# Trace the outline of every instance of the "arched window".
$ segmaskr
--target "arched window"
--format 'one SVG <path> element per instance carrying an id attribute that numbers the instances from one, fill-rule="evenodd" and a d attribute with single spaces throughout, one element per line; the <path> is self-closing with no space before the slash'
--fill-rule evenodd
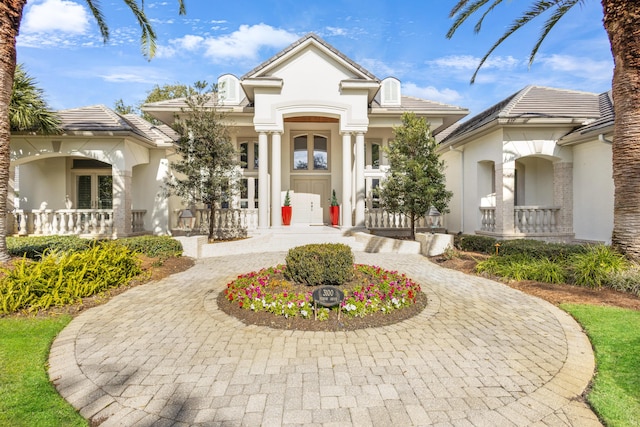
<path id="1" fill-rule="evenodd" d="M 218 79 L 218 93 L 219 99 L 221 104 L 234 105 L 239 104 L 240 100 L 240 86 L 238 78 L 231 74 L 225 74 Z"/>
<path id="2" fill-rule="evenodd" d="M 329 142 L 326 136 L 315 134 L 296 135 L 293 139 L 293 170 L 329 170 Z"/>
<path id="3" fill-rule="evenodd" d="M 392 77 L 388 77 L 383 80 L 381 84 L 380 95 L 379 101 L 382 106 L 397 106 L 401 105 L 401 85 L 399 80 Z"/>

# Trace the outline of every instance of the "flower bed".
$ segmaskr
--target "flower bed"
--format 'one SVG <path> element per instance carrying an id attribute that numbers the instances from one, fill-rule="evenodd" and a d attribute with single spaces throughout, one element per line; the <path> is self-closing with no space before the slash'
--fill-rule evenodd
<path id="1" fill-rule="evenodd" d="M 354 265 L 354 279 L 338 287 L 345 293 L 345 298 L 339 307 L 331 310 L 327 308 L 318 306 L 317 311 L 317 320 L 328 320 L 332 311 L 337 313 L 338 309 L 349 318 L 363 318 L 374 314 L 385 315 L 417 304 L 419 299 L 423 307 L 426 301 L 419 285 L 403 274 L 368 265 Z M 315 319 L 312 294 L 315 287 L 296 284 L 285 280 L 285 264 L 238 276 L 223 292 L 224 298 L 228 303 L 241 309 L 258 313 L 265 312 L 277 317 L 292 318 Z"/>

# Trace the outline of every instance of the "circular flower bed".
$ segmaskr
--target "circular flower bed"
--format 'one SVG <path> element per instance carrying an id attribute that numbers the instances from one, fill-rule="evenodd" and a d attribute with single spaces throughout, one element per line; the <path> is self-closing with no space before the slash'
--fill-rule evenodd
<path id="1" fill-rule="evenodd" d="M 354 265 L 355 274 L 352 280 L 339 286 L 346 296 L 339 306 L 330 309 L 314 305 L 312 295 L 315 287 L 292 283 L 284 278 L 285 265 L 280 265 L 241 275 L 229 284 L 218 297 L 218 305 L 224 311 L 238 318 L 248 324 L 257 324 L 280 328 L 306 330 L 347 330 L 392 324 L 410 317 L 418 313 L 426 306 L 427 300 L 419 285 L 403 274 L 368 265 Z"/>

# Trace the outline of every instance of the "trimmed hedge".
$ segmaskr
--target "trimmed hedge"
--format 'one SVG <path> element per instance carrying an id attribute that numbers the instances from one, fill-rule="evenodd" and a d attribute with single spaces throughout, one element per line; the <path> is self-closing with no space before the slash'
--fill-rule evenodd
<path id="1" fill-rule="evenodd" d="M 586 246 L 576 244 L 556 243 L 549 243 L 542 241 L 523 239 L 517 240 L 508 240 L 500 242 L 498 253 L 505 256 L 520 255 L 537 259 L 547 259 L 553 261 L 562 261 L 567 260 L 573 255 L 586 253 L 588 249 Z"/>
<path id="2" fill-rule="evenodd" d="M 149 257 L 156 258 L 166 258 L 178 256 L 182 254 L 183 249 L 180 242 L 168 236 L 136 236 L 138 237 L 133 237 L 118 239 L 117 242 L 134 252 L 143 254 Z"/>
<path id="3" fill-rule="evenodd" d="M 37 260 L 41 259 L 45 251 L 66 252 L 81 252 L 93 247 L 97 244 L 97 240 L 84 239 L 77 236 L 31 236 L 27 237 L 7 237 L 6 240 L 8 253 L 13 256 L 24 257 Z"/>
<path id="4" fill-rule="evenodd" d="M 494 238 L 488 236 L 476 235 L 462 235 L 456 237 L 456 247 L 462 251 L 475 252 L 490 254 L 495 254 L 495 245 L 498 241 Z"/>
<path id="5" fill-rule="evenodd" d="M 286 258 L 285 278 L 298 283 L 303 283 L 311 286 L 322 285 L 340 285 L 352 279 L 354 275 L 354 258 L 350 247 L 343 244 L 311 244 L 290 249 Z"/>

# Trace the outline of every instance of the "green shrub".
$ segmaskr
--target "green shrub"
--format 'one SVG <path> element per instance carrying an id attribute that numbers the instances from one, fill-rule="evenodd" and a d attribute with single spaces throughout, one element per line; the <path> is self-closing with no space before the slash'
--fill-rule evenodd
<path id="1" fill-rule="evenodd" d="M 461 235 L 456 239 L 457 241 L 456 245 L 460 250 L 472 252 L 477 252 L 491 254 L 495 253 L 495 245 L 497 242 L 497 240 L 491 237 L 479 235 Z"/>
<path id="2" fill-rule="evenodd" d="M 587 247 L 581 245 L 557 243 L 549 243 L 542 241 L 523 239 L 509 240 L 500 242 L 499 254 L 504 255 L 521 255 L 536 259 L 546 259 L 554 261 L 562 261 L 566 260 L 572 255 L 578 253 L 583 253 L 587 251 Z"/>
<path id="3" fill-rule="evenodd" d="M 149 257 L 156 258 L 167 258 L 181 255 L 183 250 L 182 246 L 180 242 L 168 236 L 139 236 L 134 237 L 118 239 L 117 242 L 134 252 L 143 254 Z"/>
<path id="4" fill-rule="evenodd" d="M 578 285 L 597 288 L 607 284 L 609 279 L 615 274 L 620 272 L 628 268 L 629 264 L 625 257 L 608 246 L 599 245 L 589 247 L 585 253 L 575 254 L 570 257 L 569 262 L 569 266 L 572 282 Z"/>
<path id="5" fill-rule="evenodd" d="M 82 298 L 125 284 L 131 279 L 141 273 L 140 263 L 136 256 L 127 248 L 112 242 L 104 242 L 82 252 L 64 252 L 46 251 L 39 262 L 24 258 L 14 263 L 13 268 L 1 268 L 3 275 L 0 279 L 0 314 L 5 314 L 24 309 L 36 311 L 54 306 L 60 306 L 77 302 Z"/>
<path id="6" fill-rule="evenodd" d="M 546 259 L 535 259 L 529 258 L 521 254 L 516 255 L 494 256 L 477 264 L 475 269 L 479 273 L 485 273 L 490 275 L 497 276 L 507 279 L 519 281 L 526 280 L 531 280 L 549 283 L 564 283 L 566 279 L 565 270 L 563 264 Z"/>
<path id="7" fill-rule="evenodd" d="M 541 259 L 530 260 L 531 268 L 531 275 L 530 280 L 533 280 L 541 282 L 556 284 L 566 283 L 567 277 L 565 264 L 559 261 L 552 261 L 551 259 L 541 258 Z"/>
<path id="8" fill-rule="evenodd" d="M 74 235 L 68 236 L 60 236 L 54 235 L 52 236 L 7 237 L 7 249 L 10 255 L 20 257 L 24 257 L 32 259 L 40 259 L 43 253 L 48 250 L 50 251 L 65 252 L 71 251 L 76 252 L 83 251 L 96 245 L 96 240 L 84 239 Z"/>
<path id="9" fill-rule="evenodd" d="M 624 270 L 613 273 L 607 278 L 608 286 L 616 290 L 633 294 L 640 297 L 640 265 L 634 264 L 625 270 Z"/>
<path id="10" fill-rule="evenodd" d="M 354 258 L 350 247 L 343 244 L 311 244 L 290 249 L 286 258 L 286 266 L 285 275 L 288 279 L 298 283 L 302 283 L 313 286 L 318 285 L 340 285 L 352 279 L 354 274 Z"/>

